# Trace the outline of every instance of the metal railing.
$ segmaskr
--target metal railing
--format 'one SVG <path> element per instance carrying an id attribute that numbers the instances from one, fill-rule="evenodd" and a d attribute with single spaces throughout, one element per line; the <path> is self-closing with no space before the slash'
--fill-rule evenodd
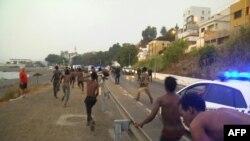
<path id="1" fill-rule="evenodd" d="M 117 128 L 115 132 L 117 134 L 115 138 L 115 141 L 120 141 L 120 135 L 121 131 L 127 131 L 130 136 L 138 141 L 152 141 L 152 139 L 140 128 L 136 128 L 134 125 L 134 119 L 132 117 L 126 110 L 123 106 L 111 92 L 109 87 L 106 84 L 105 86 L 108 91 L 109 91 L 110 97 L 110 98 L 114 103 L 121 115 L 124 119 L 120 120 L 115 120 L 115 128 Z"/>

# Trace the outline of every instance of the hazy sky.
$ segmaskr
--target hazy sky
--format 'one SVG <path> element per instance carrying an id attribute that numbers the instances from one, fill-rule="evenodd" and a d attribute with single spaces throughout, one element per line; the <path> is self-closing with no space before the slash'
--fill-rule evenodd
<path id="1" fill-rule="evenodd" d="M 184 10 L 190 6 L 195 6 L 210 7 L 213 13 L 217 12 L 224 9 L 237 0 L 0 0 L 0 62 L 4 62 L 12 58 L 39 60 L 43 60 L 49 54 L 60 54 L 60 51 L 68 51 L 73 52 L 75 45 L 79 54 L 92 51 L 107 51 L 109 47 L 116 43 L 137 43 L 142 39 L 141 32 L 148 26 L 152 26 L 156 27 L 158 31 L 157 35 L 160 35 L 159 31 L 163 25 L 168 29 L 175 26 L 177 24 L 181 27 L 183 23 L 182 15 Z"/>

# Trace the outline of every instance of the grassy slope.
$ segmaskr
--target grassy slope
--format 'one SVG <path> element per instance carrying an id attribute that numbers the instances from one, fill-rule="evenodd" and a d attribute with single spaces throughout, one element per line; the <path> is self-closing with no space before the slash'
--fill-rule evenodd
<path id="1" fill-rule="evenodd" d="M 231 35 L 230 39 L 223 45 L 219 48 L 218 49 L 218 55 L 216 61 L 212 65 L 202 68 L 200 68 L 198 64 L 199 60 L 199 55 L 192 55 L 190 54 L 184 55 L 182 59 L 177 63 L 168 68 L 165 68 L 162 72 L 162 73 L 173 74 L 183 76 L 198 78 L 209 79 L 216 79 L 217 74 L 222 71 L 234 70 L 243 71 L 250 71 L 250 61 L 249 63 L 250 57 L 250 26 L 240 31 L 239 31 L 237 35 Z"/>

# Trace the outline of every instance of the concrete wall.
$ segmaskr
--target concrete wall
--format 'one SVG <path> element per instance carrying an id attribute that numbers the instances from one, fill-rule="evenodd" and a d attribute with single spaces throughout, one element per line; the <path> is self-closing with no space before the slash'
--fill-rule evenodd
<path id="1" fill-rule="evenodd" d="M 153 77 L 157 78 L 155 79 L 163 80 L 163 82 L 165 78 L 169 76 L 171 76 L 177 79 L 178 86 L 179 85 L 181 85 L 186 86 L 196 82 L 204 80 L 205 79 L 201 79 L 186 77 L 176 75 L 168 74 L 156 73 L 152 75 L 154 76 Z"/>

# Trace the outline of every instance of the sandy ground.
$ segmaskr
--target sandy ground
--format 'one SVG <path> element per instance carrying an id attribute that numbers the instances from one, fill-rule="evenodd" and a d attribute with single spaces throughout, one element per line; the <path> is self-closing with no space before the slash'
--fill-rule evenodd
<path id="1" fill-rule="evenodd" d="M 71 89 L 71 93 L 68 105 L 69 106 L 63 109 L 63 104 L 60 99 L 63 95 L 61 90 L 58 95 L 60 97 L 57 99 L 54 98 L 52 92 L 52 85 L 36 92 L 28 94 L 27 97 L 9 102 L 2 103 L 0 106 L 0 140 L 3 141 L 109 141 L 113 140 L 114 133 L 113 128 L 113 120 L 121 118 L 119 113 L 113 104 L 109 99 L 106 99 L 106 110 L 104 113 L 102 110 L 101 98 L 99 97 L 97 103 L 93 109 L 93 114 L 96 121 L 96 126 L 94 132 L 90 130 L 89 126 L 86 126 L 86 112 L 84 102 L 83 103 L 86 94 L 82 93 L 79 88 L 75 88 Z M 129 140 L 125 135 L 123 140 Z"/>

